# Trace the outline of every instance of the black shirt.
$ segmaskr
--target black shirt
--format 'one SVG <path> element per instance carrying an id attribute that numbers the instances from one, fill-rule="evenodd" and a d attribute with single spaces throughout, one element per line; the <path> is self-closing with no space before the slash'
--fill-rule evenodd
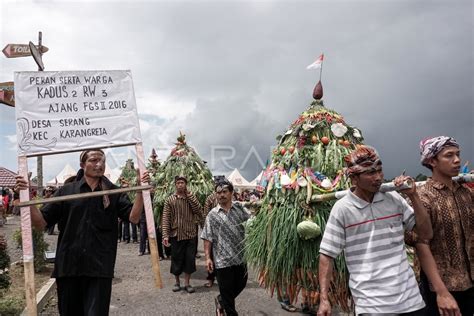
<path id="1" fill-rule="evenodd" d="M 118 229 L 118 217 L 124 220 L 128 220 L 132 205 L 126 193 L 108 195 L 110 203 L 104 210 L 104 196 L 86 198 L 47 204 L 42 207 L 41 211 L 48 226 L 58 223 L 59 233 L 54 270 L 52 276 L 56 278 L 61 277 L 81 276 L 98 277 L 113 277 L 117 249 Z M 66 185 L 60 188 L 54 196 L 62 196 L 80 193 L 93 192 L 83 177 L 81 180 Z M 103 176 L 101 182 L 104 186 L 104 190 L 118 188 Z M 102 191 L 101 184 L 93 191 Z"/>

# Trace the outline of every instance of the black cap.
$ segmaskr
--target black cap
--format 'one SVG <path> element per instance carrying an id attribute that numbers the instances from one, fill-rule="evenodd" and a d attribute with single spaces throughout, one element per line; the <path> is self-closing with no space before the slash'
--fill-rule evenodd
<path id="1" fill-rule="evenodd" d="M 183 182 L 187 183 L 187 178 L 185 176 L 181 175 L 177 176 L 175 176 L 175 183 L 180 180 L 185 181 Z"/>

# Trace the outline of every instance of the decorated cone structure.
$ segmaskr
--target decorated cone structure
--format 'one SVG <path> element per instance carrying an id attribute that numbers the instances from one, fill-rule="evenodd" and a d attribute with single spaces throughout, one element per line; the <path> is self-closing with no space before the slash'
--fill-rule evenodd
<path id="1" fill-rule="evenodd" d="M 266 193 L 257 214 L 246 226 L 246 258 L 249 265 L 257 270 L 260 285 L 269 290 L 272 295 L 276 290 L 282 297 L 286 295 L 292 304 L 297 301 L 298 295 L 301 291 L 307 304 L 315 306 L 319 301 L 318 284 L 319 247 L 333 202 L 313 202 L 311 196 L 316 193 L 329 193 L 349 188 L 349 179 L 343 174 L 343 158 L 363 142 L 363 138 L 359 130 L 347 124 L 342 116 L 336 112 L 325 107 L 321 99 L 323 94 L 321 82 L 318 82 L 313 92 L 314 101 L 289 127 L 284 134 L 277 137 L 278 143 L 272 154 L 271 162 L 267 167 L 260 183 Z M 333 276 L 330 293 L 331 304 L 346 311 L 350 310 L 351 296 L 348 287 L 348 275 L 343 255 L 334 260 Z"/>
<path id="2" fill-rule="evenodd" d="M 135 169 L 133 159 L 127 159 L 125 166 L 121 168 L 122 171 L 120 176 L 116 184 L 120 186 L 121 187 L 129 187 L 136 186 L 138 185 L 137 180 L 137 170 Z M 127 192 L 127 194 L 132 203 L 134 202 L 136 196 L 136 192 L 134 191 L 129 191 L 131 192 Z"/>
<path id="3" fill-rule="evenodd" d="M 212 174 L 206 164 L 198 155 L 193 148 L 186 144 L 185 135 L 180 132 L 177 142 L 171 152 L 169 156 L 158 168 L 156 174 L 152 181 L 155 185 L 155 190 L 153 202 L 154 205 L 155 219 L 160 219 L 166 198 L 175 192 L 175 184 L 174 180 L 176 176 L 185 176 L 187 179 L 187 189 L 196 195 L 202 206 L 207 196 L 214 191 Z"/>

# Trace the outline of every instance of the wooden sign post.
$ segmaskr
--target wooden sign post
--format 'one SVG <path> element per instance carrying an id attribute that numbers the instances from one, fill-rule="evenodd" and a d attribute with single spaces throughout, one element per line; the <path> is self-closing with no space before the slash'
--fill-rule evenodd
<path id="1" fill-rule="evenodd" d="M 28 172 L 27 158 L 31 157 L 80 151 L 88 149 L 118 147 L 135 145 L 141 177 L 146 170 L 132 79 L 130 71 L 121 71 L 67 71 L 45 72 L 15 72 L 15 101 L 18 147 L 18 156 L 19 172 L 26 180 Z M 34 283 L 33 255 L 30 208 L 25 205 L 30 205 L 28 190 L 20 191 L 21 218 L 25 271 L 25 285 L 28 315 L 37 315 L 36 307 Z M 142 190 L 150 247 L 152 264 L 156 287 L 162 288 L 157 247 L 156 234 L 149 187 L 145 186 L 137 189 Z M 136 186 L 125 189 L 129 191 L 137 190 Z M 81 198 L 96 192 L 82 194 Z M 101 194 L 111 193 L 102 190 Z M 39 199 L 36 203 L 46 202 Z M 54 198 L 47 201 L 54 202 Z"/>

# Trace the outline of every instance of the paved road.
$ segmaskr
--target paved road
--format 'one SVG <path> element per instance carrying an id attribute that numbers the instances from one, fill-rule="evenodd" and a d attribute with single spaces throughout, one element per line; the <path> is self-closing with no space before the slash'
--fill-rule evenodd
<path id="1" fill-rule="evenodd" d="M 193 295 L 185 292 L 172 293 L 171 289 L 174 283 L 174 278 L 169 272 L 170 260 L 161 261 L 160 265 L 164 289 L 155 289 L 151 266 L 150 255 L 138 256 L 138 244 L 128 243 L 119 243 L 111 301 L 110 315 L 214 315 L 214 297 L 219 293 L 216 285 L 210 289 L 204 287 L 206 275 L 204 263 L 204 256 L 197 260 L 197 272 L 192 275 L 191 284 L 197 289 Z M 281 309 L 275 298 L 271 298 L 265 290 L 259 288 L 254 275 L 250 274 L 249 280 L 246 288 L 237 299 L 237 309 L 240 315 L 297 315 L 301 313 L 288 313 Z M 9 223 L 1 229 L 8 236 L 19 227 L 19 217 L 9 218 Z M 49 305 L 41 314 L 54 316 L 58 315 L 56 306 L 55 295 Z M 9 237 L 9 250 L 13 261 L 21 259 L 21 252 L 15 248 Z M 51 250 L 56 248 L 57 235 L 50 236 L 45 234 L 45 238 L 50 245 Z M 203 253 L 201 242 L 199 248 L 201 256 Z"/>

